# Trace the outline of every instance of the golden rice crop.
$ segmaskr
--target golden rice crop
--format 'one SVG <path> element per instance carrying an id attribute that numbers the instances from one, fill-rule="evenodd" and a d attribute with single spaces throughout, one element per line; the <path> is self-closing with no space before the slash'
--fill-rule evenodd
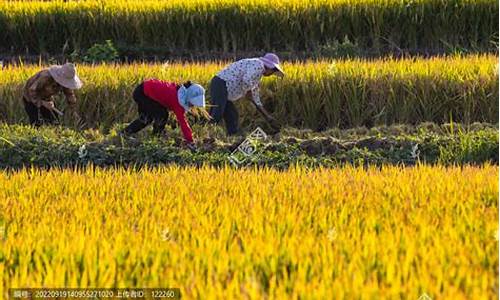
<path id="1" fill-rule="evenodd" d="M 185 299 L 415 299 L 424 293 L 435 299 L 494 299 L 498 297 L 498 166 L 485 165 L 481 167 L 440 167 L 418 166 L 414 168 L 386 167 L 381 168 L 293 169 L 282 172 L 270 169 L 192 168 L 171 167 L 147 170 L 101 169 L 40 171 L 35 169 L 0 173 L 0 211 L 2 235 L 0 242 L 0 295 L 13 287 L 179 287 Z"/>
<path id="2" fill-rule="evenodd" d="M 442 123 L 453 121 L 466 123 L 477 122 L 498 123 L 498 70 L 497 57 L 492 55 L 471 56 L 462 57 L 393 60 L 385 59 L 371 61 L 358 59 L 350 60 L 285 63 L 284 68 L 287 75 L 283 80 L 268 78 L 263 80 L 262 97 L 265 105 L 282 122 L 291 126 L 311 128 L 367 126 L 398 123 L 417 123 L 427 121 Z M 211 63 L 187 63 L 78 66 L 80 76 L 84 82 L 84 87 L 77 92 L 80 112 L 89 126 L 100 125 L 109 126 L 116 122 L 127 122 L 136 117 L 135 103 L 131 98 L 132 91 L 138 83 L 147 78 L 153 77 L 180 82 L 193 79 L 208 88 L 210 79 L 228 63 L 219 61 Z M 33 65 L 4 68 L 0 74 L 0 119 L 9 122 L 19 122 L 26 118 L 21 100 L 22 87 L 27 79 L 44 66 Z M 255 123 L 258 113 L 247 101 L 239 101 L 243 124 Z"/>
<path id="3" fill-rule="evenodd" d="M 56 1 L 0 2 L 0 49 L 4 51 L 30 51 L 34 53 L 70 53 L 74 50 L 84 50 L 96 43 L 112 38 L 120 48 L 131 50 L 150 50 L 188 53 L 212 51 L 260 51 L 264 49 L 304 51 L 317 50 L 320 45 L 336 40 L 343 40 L 346 36 L 364 49 L 370 49 L 374 52 L 409 49 L 423 52 L 462 49 L 494 51 L 498 35 L 498 2 L 494 0 L 458 0 L 453 2 L 437 0 L 284 0 L 211 0 L 123 1 Z"/>

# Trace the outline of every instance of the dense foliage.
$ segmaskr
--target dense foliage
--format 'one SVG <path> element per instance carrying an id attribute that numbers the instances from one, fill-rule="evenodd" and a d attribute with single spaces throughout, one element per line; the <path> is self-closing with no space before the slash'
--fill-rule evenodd
<path id="1" fill-rule="evenodd" d="M 495 45 L 498 41 L 498 0 L 456 0 L 452 1 L 432 0 L 288 0 L 281 1 L 267 0 L 208 0 L 122 1 L 58 1 L 0 2 L 0 51 L 17 53 L 22 52 L 61 54 L 84 50 L 97 43 L 112 39 L 123 50 L 139 53 L 151 51 L 193 53 L 216 51 L 233 52 L 257 50 L 298 51 L 316 51 L 325 45 L 348 38 L 362 49 L 377 53 L 388 51 L 397 52 L 404 48 L 425 52 L 432 51 L 495 51 Z"/>

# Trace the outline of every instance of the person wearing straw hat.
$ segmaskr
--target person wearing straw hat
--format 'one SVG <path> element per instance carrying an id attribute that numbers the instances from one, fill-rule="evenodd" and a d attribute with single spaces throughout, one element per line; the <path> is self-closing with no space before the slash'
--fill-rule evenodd
<path id="1" fill-rule="evenodd" d="M 25 110 L 28 115 L 30 123 L 37 127 L 44 124 L 54 124 L 59 120 L 58 115 L 63 115 L 54 105 L 53 96 L 62 92 L 65 96 L 67 102 L 74 113 L 75 117 L 79 117 L 75 110 L 76 100 L 74 90 L 82 88 L 82 83 L 77 74 L 75 66 L 71 63 L 67 63 L 61 66 L 56 65 L 38 72 L 28 80 L 23 89 L 23 101 Z"/>
<path id="2" fill-rule="evenodd" d="M 280 126 L 276 119 L 271 116 L 265 109 L 260 99 L 259 82 L 263 76 L 267 77 L 273 75 L 283 77 L 284 73 L 280 65 L 279 59 L 277 55 L 273 53 L 267 53 L 263 57 L 244 59 L 232 63 L 212 78 L 210 86 L 210 93 L 213 106 L 210 111 L 210 115 L 213 121 L 217 123 L 223 118 L 229 135 L 233 135 L 239 133 L 239 114 L 233 102 L 239 100 L 245 96 L 251 100 L 258 110 L 270 124 L 274 129 L 278 130 Z"/>
<path id="3" fill-rule="evenodd" d="M 186 112 L 190 112 L 196 116 L 201 115 L 207 118 L 211 118 L 205 110 L 205 90 L 201 85 L 193 83 L 189 81 L 181 85 L 173 82 L 168 82 L 156 79 L 147 79 L 136 87 L 133 93 L 133 99 L 137 104 L 139 113 L 139 117 L 128 125 L 120 134 L 126 136 L 133 134 L 153 123 L 153 134 L 160 135 L 163 133 L 168 120 L 169 111 L 173 112 L 175 115 L 186 142 L 186 146 L 191 150 L 195 150 L 195 146 L 192 131 L 186 119 Z"/>

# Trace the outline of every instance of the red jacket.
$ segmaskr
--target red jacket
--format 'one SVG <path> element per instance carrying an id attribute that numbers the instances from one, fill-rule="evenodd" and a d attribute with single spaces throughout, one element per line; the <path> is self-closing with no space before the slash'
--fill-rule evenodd
<path id="1" fill-rule="evenodd" d="M 180 126 L 185 139 L 189 142 L 193 142 L 192 131 L 187 121 L 185 116 L 185 112 L 184 108 L 180 105 L 178 100 L 177 93 L 178 88 L 176 83 L 161 81 L 163 80 L 152 79 L 144 81 L 144 94 L 150 98 L 156 101 L 166 108 L 174 113 Z"/>

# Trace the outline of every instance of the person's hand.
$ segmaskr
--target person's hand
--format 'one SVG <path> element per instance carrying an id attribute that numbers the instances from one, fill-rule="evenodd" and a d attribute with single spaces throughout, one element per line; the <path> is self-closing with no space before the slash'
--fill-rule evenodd
<path id="1" fill-rule="evenodd" d="M 48 109 L 52 111 L 53 110 L 55 109 L 55 105 L 53 101 L 42 101 L 42 106 L 43 106 Z"/>

